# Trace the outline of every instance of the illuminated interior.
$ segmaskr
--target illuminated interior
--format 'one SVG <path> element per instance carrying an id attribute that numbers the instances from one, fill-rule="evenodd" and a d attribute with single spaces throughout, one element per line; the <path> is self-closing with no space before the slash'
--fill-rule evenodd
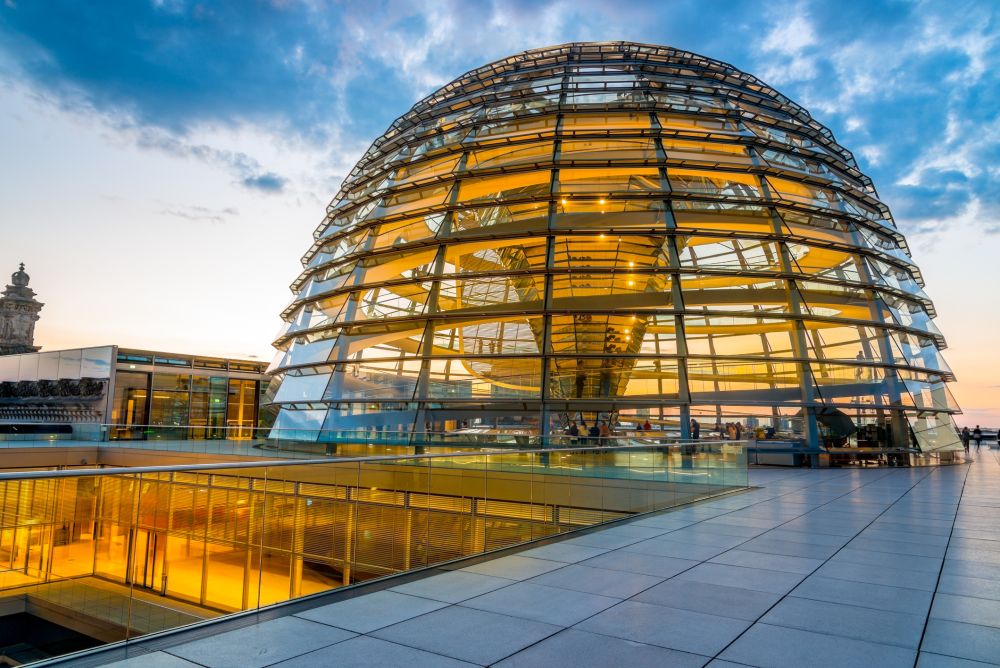
<path id="1" fill-rule="evenodd" d="M 107 620 L 133 609 L 134 598 L 170 613 L 138 630 L 147 632 L 194 621 L 183 613 L 207 616 L 259 607 L 369 579 L 501 548 L 640 513 L 669 507 L 747 487 L 746 460 L 740 447 L 723 445 L 691 456 L 659 446 L 537 453 L 513 452 L 442 455 L 429 458 L 361 460 L 281 466 L 213 464 L 198 470 L 171 470 L 165 465 L 146 472 L 59 475 L 7 473 L 0 481 L 0 601 L 22 592 L 48 598 L 55 585 L 80 592 L 66 607 Z"/>
<path id="2" fill-rule="evenodd" d="M 674 49 L 625 43 L 581 44 L 529 51 L 469 72 L 418 103 L 376 140 L 345 181 L 314 236 L 286 310 L 267 398 L 279 410 L 275 428 L 315 430 L 316 439 L 339 430 L 525 430 L 541 434 L 559 433 L 571 421 L 612 420 L 625 427 L 644 422 L 687 438 L 692 417 L 707 431 L 732 420 L 818 445 L 915 447 L 925 452 L 960 448 L 951 415 L 959 410 L 946 385 L 955 378 L 939 353 L 945 346 L 921 277 L 890 214 L 852 156 L 808 112 L 762 82 L 724 63 Z"/>

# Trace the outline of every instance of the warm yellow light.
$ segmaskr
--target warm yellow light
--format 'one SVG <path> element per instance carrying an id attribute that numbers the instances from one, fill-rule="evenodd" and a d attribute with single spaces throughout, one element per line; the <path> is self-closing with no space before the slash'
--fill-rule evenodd
<path id="1" fill-rule="evenodd" d="M 567 199 L 566 198 L 562 198 L 561 200 L 561 204 L 564 205 L 568 204 L 567 203 Z"/>
<path id="2" fill-rule="evenodd" d="M 606 200 L 603 198 L 602 197 L 599 201 L 599 205 L 600 203 L 602 205 L 606 203 Z"/>

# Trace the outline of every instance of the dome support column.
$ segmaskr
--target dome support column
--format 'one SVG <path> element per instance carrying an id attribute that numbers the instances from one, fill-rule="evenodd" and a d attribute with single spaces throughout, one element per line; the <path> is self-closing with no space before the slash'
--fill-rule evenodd
<path id="1" fill-rule="evenodd" d="M 786 295 L 790 315 L 793 317 L 790 341 L 794 357 L 800 361 L 796 362 L 802 404 L 803 434 L 806 445 L 809 449 L 816 450 L 820 446 L 817 420 L 815 408 L 816 399 L 815 392 L 816 385 L 809 362 L 809 347 L 803 318 L 802 297 L 796 282 L 792 277 L 795 273 L 792 258 L 784 237 L 782 219 L 772 207 L 770 213 L 774 234 L 780 238 L 778 245 L 782 273 L 788 276 Z M 768 198 L 772 197 L 766 181 L 762 179 L 762 189 Z"/>
<path id="2" fill-rule="evenodd" d="M 677 247 L 676 224 L 668 202 L 666 216 L 666 224 L 671 233 L 668 238 L 667 246 L 671 271 L 671 300 L 674 313 L 674 322 L 675 342 L 678 358 L 677 362 L 678 384 L 678 398 L 680 402 L 680 438 L 685 439 L 691 439 L 691 399 L 688 382 L 688 371 L 687 362 L 688 352 L 684 321 L 684 301 L 681 283 L 679 252 Z"/>

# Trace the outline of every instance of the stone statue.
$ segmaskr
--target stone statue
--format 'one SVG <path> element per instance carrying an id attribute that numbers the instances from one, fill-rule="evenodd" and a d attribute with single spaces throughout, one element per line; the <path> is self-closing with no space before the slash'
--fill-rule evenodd
<path id="1" fill-rule="evenodd" d="M 30 276 L 24 271 L 25 265 L 21 263 L 18 270 L 12 274 L 10 283 L 0 295 L 0 355 L 36 352 L 40 348 L 33 345 L 34 327 L 39 318 L 38 313 L 44 305 L 35 299 L 35 292 L 28 287 Z"/>

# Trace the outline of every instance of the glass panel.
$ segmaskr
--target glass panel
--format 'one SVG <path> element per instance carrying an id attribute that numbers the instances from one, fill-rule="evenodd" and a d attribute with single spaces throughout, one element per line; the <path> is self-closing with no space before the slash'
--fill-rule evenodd
<path id="1" fill-rule="evenodd" d="M 435 238 L 444 219 L 444 214 L 430 214 L 425 216 L 382 224 L 372 230 L 372 238 L 369 247 L 371 251 L 376 251 Z"/>
<path id="2" fill-rule="evenodd" d="M 745 233 L 772 234 L 775 229 L 775 224 L 766 208 L 754 206 L 726 204 L 722 209 L 715 203 L 692 201 L 673 201 L 672 206 L 678 229 L 698 232 L 716 230 L 728 233 Z"/>
<path id="3" fill-rule="evenodd" d="M 634 168 L 630 169 L 608 168 L 591 168 L 589 169 L 560 169 L 559 174 L 559 191 L 566 194 L 581 193 L 649 192 L 658 192 L 662 190 L 658 168 Z"/>
<path id="4" fill-rule="evenodd" d="M 322 374 L 296 376 L 286 375 L 274 399 L 275 402 L 309 401 L 322 400 L 326 386 L 330 379 L 330 374 Z"/>
<path id="5" fill-rule="evenodd" d="M 759 183 L 756 175 L 672 168 L 668 172 L 671 189 L 685 193 L 726 196 L 738 199 L 754 199 L 759 198 Z"/>
<path id="6" fill-rule="evenodd" d="M 144 425 L 150 423 L 147 417 L 147 406 L 149 374 L 136 372 L 117 372 L 115 379 L 115 391 L 112 405 L 111 422 L 116 425 L 121 425 L 121 429 L 115 431 L 113 437 L 126 438 L 134 437 L 138 434 L 131 434 L 131 425 Z"/>
<path id="7" fill-rule="evenodd" d="M 613 160 L 630 161 L 655 161 L 657 157 L 655 145 L 652 139 L 638 139 L 634 140 L 566 140 L 562 142 L 560 149 L 560 162 L 567 163 L 598 163 L 607 164 Z"/>
<path id="8" fill-rule="evenodd" d="M 669 242 L 666 236 L 621 236 L 600 234 L 596 236 L 555 236 L 553 266 L 559 268 L 617 267 L 639 270 L 669 266 L 668 246 Z"/>
<path id="9" fill-rule="evenodd" d="M 483 124 L 468 138 L 474 138 L 479 141 L 486 142 L 496 139 L 535 134 L 540 136 L 554 133 L 556 121 L 554 116 L 541 118 L 525 118 L 509 121 L 500 121 Z"/>
<path id="10" fill-rule="evenodd" d="M 398 186 L 447 174 L 453 170 L 460 156 L 446 156 L 414 163 L 401 167 L 396 172 L 392 184 Z"/>
<path id="11" fill-rule="evenodd" d="M 772 242 L 749 239 L 719 239 L 711 237 L 691 237 L 678 237 L 679 257 L 682 266 L 719 270 L 723 269 L 737 271 L 780 271 L 780 255 L 777 246 Z"/>
<path id="12" fill-rule="evenodd" d="M 480 234 L 517 234 L 547 230 L 548 206 L 542 203 L 527 203 L 478 208 L 463 208 L 454 212 L 450 236 L 460 236 Z"/>
<path id="13" fill-rule="evenodd" d="M 553 157 L 553 142 L 542 142 L 522 145 L 503 146 L 495 148 L 489 148 L 470 152 L 467 159 L 466 168 L 470 170 L 485 168 L 492 168 L 528 164 L 538 164 L 551 162 Z"/>
<path id="14" fill-rule="evenodd" d="M 638 130 L 650 128 L 650 118 L 648 113 L 637 112 L 635 113 L 624 113 L 582 114 L 570 113 L 563 116 L 562 132 L 567 133 L 579 133 L 598 130 L 603 132 L 610 128 L 617 128 L 631 130 Z"/>
<path id="15" fill-rule="evenodd" d="M 669 161 L 686 161 L 720 163 L 729 163 L 739 165 L 748 165 L 752 163 L 744 145 L 718 142 L 674 140 L 663 139 L 663 147 Z"/>
<path id="16" fill-rule="evenodd" d="M 460 186 L 459 199 L 464 202 L 490 201 L 512 199 L 520 199 L 548 195 L 550 187 L 550 173 L 546 171 L 533 171 L 499 176 L 471 178 L 462 180 Z"/>
<path id="17" fill-rule="evenodd" d="M 734 133 L 739 131 L 735 123 L 727 119 L 691 116 L 658 112 L 657 116 L 661 126 L 665 129 L 674 130 L 688 130 L 704 132 L 727 132 Z"/>
<path id="18" fill-rule="evenodd" d="M 379 211 L 381 216 L 388 216 L 410 211 L 414 211 L 442 204 L 446 201 L 452 185 L 448 184 L 404 191 L 394 194 L 387 198 Z"/>
<path id="19" fill-rule="evenodd" d="M 78 379 L 81 377 L 82 350 L 76 349 L 74 350 L 66 350 L 60 352 L 60 357 L 59 378 Z M 29 379 L 33 380 L 36 378 L 24 378 L 24 362 L 28 359 L 28 355 L 22 358 L 22 379 Z"/>

